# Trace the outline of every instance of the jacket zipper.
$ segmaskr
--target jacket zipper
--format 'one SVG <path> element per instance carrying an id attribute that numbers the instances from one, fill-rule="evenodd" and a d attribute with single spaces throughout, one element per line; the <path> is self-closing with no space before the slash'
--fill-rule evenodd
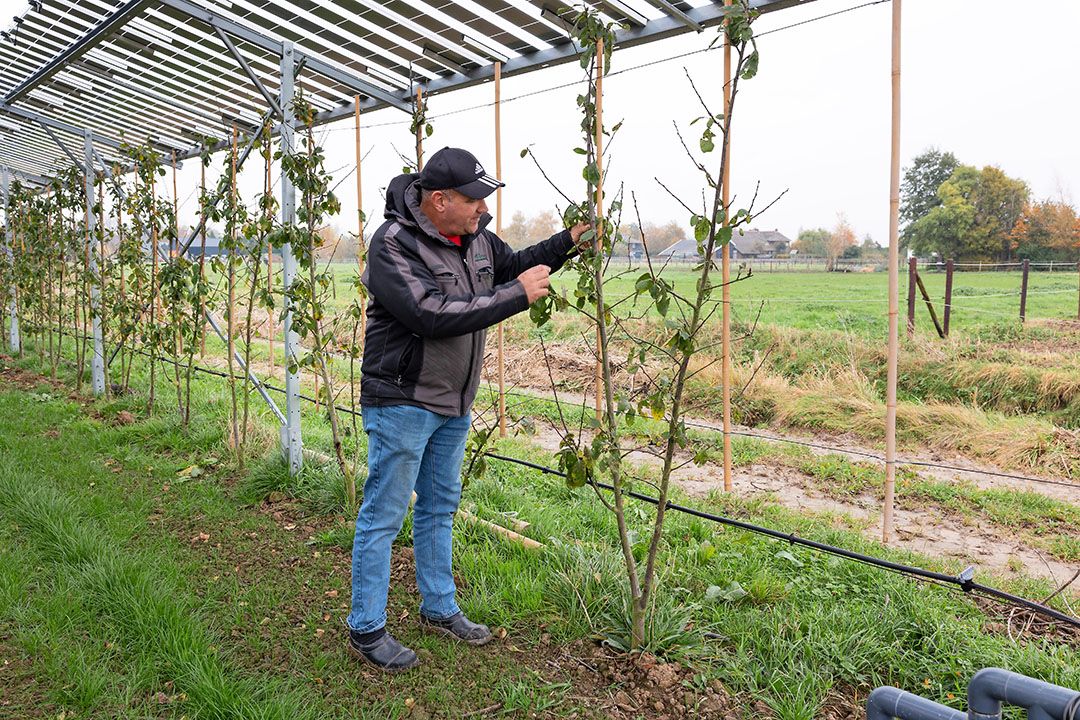
<path id="1" fill-rule="evenodd" d="M 466 379 L 466 383 L 462 390 L 460 405 L 460 415 L 465 416 L 465 399 L 468 386 L 471 382 L 472 373 L 476 355 L 475 348 L 476 343 L 475 338 L 476 333 L 470 334 L 470 355 Z M 468 260 L 468 249 L 462 248 L 461 254 L 463 263 L 471 292 L 475 293 L 475 287 L 471 271 Z"/>

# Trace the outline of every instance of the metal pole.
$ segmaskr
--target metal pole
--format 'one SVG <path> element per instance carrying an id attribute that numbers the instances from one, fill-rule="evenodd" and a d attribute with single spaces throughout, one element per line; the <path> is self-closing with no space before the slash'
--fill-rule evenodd
<path id="1" fill-rule="evenodd" d="M 93 394 L 100 397 L 105 391 L 104 352 L 101 303 L 102 289 L 98 282 L 91 282 L 91 305 L 93 348 L 91 363 L 91 382 Z M 92 277 L 98 277 L 98 246 L 93 240 L 96 229 L 96 216 L 94 212 L 95 192 L 92 172 L 93 164 L 93 133 L 87 129 L 84 134 L 85 161 L 85 183 L 87 239 L 89 246 L 89 271 Z"/>
<path id="2" fill-rule="evenodd" d="M 293 320 L 293 305 L 287 296 L 297 272 L 297 262 L 289 242 L 282 247 L 283 261 L 283 289 L 285 296 L 284 331 L 286 403 L 286 423 L 282 429 L 282 446 L 292 475 L 298 473 L 302 465 L 302 446 L 300 420 L 300 383 L 297 371 L 299 338 L 292 328 Z M 294 83 L 294 47 L 292 41 L 283 41 L 280 68 L 281 77 L 280 100 L 283 116 L 280 135 L 282 154 L 293 154 L 295 119 L 293 105 Z M 283 168 L 281 174 L 281 221 L 283 226 L 295 225 L 295 188 Z"/>
<path id="3" fill-rule="evenodd" d="M 14 255 L 11 242 L 11 222 L 9 208 L 10 170 L 5 167 L 0 175 L 0 184 L 2 188 L 5 221 L 4 232 L 4 245 L 12 273 L 9 289 L 9 312 L 10 316 L 9 335 L 9 347 L 11 351 L 17 353 L 20 349 L 20 335 L 17 309 L 16 288 L 14 277 Z"/>
<path id="4" fill-rule="evenodd" d="M 902 0 L 892 0 L 892 95 L 889 239 L 889 321 L 886 415 L 886 477 L 884 490 L 882 540 L 886 545 L 891 541 L 894 519 L 896 456 L 896 434 L 898 355 L 899 345 L 898 332 L 899 214 L 900 180 L 901 60 L 901 10 Z"/>

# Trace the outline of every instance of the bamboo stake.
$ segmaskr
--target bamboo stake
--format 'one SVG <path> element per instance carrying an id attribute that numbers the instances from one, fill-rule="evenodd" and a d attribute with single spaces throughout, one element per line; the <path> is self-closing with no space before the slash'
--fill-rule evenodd
<path id="1" fill-rule="evenodd" d="M 597 224 L 595 230 L 597 254 L 602 252 L 603 196 L 603 133 L 602 110 L 603 91 L 602 87 L 604 52 L 603 37 L 597 40 L 596 63 L 596 71 L 595 154 L 598 177 L 595 200 Z M 597 325 L 597 357 L 594 374 L 595 386 L 595 413 L 598 422 L 602 420 L 603 367 L 601 361 L 601 329 Z M 598 312 L 603 312 L 602 308 L 598 308 Z"/>
<path id="2" fill-rule="evenodd" d="M 504 325 L 501 321 L 497 327 L 497 373 L 499 394 L 498 403 L 499 434 L 502 438 L 507 436 L 505 390 L 505 354 Z M 496 179 L 501 182 L 502 177 L 501 170 L 501 61 L 497 61 L 494 66 L 494 81 L 495 103 L 494 108 Z M 496 189 L 496 234 L 501 237 L 503 229 L 502 222 L 502 187 Z"/>
<path id="3" fill-rule="evenodd" d="M 268 313 L 268 331 L 267 335 L 268 345 L 269 375 L 273 378 L 275 369 L 274 342 L 274 337 L 276 333 L 274 313 L 271 309 Z M 269 195 L 272 186 L 271 177 L 271 168 L 270 139 L 267 135 L 266 142 L 266 153 L 264 157 L 264 182 L 265 194 Z M 273 246 L 268 244 L 267 257 L 267 293 L 272 297 L 273 287 Z"/>
<path id="4" fill-rule="evenodd" d="M 170 240 L 170 258 L 176 259 L 179 249 L 179 226 L 178 201 L 176 152 L 172 151 L 171 155 L 172 167 L 173 195 L 173 234 Z M 177 361 L 175 367 L 178 395 L 180 390 L 179 367 L 179 359 L 183 352 L 183 338 L 179 327 L 173 327 L 175 338 L 175 349 Z M 181 415 L 186 419 L 186 414 L 183 410 L 181 401 Z"/>
<path id="5" fill-rule="evenodd" d="M 733 490 L 731 435 L 731 386 L 732 374 L 730 320 L 731 301 L 730 294 L 730 242 L 722 244 L 722 359 L 723 447 L 723 478 L 725 491 Z M 728 135 L 725 139 L 724 175 L 722 179 L 722 195 L 724 226 L 729 224 L 728 214 L 730 199 L 730 170 L 731 124 L 728 122 Z M 723 98 L 725 120 L 730 112 L 732 73 L 732 51 L 730 42 L 725 36 L 724 55 L 724 75 Z M 725 4 L 730 5 L 732 0 L 726 0 Z M 706 262 L 711 262 L 711 258 L 707 258 Z"/>
<path id="6" fill-rule="evenodd" d="M 533 550 L 537 550 L 546 548 L 543 544 L 531 538 L 522 535 L 508 528 L 478 517 L 465 510 L 459 509 L 458 514 L 466 523 L 477 525 L 491 531 L 528 549 Z"/>
<path id="7" fill-rule="evenodd" d="M 177 179 L 176 151 L 172 151 L 171 155 L 172 167 L 173 193 L 174 225 L 174 234 L 170 241 L 170 257 L 175 258 L 178 252 L 179 232 L 178 202 Z"/>
<path id="8" fill-rule="evenodd" d="M 520 534 L 508 528 L 478 517 L 463 509 L 459 508 L 457 514 L 468 523 L 477 525 L 492 531 L 501 536 L 522 545 L 528 549 L 544 549 L 546 545 Z M 417 494 L 413 492 L 410 499 L 410 508 L 416 504 Z M 324 457 L 326 462 L 330 462 L 330 458 L 320 453 L 317 455 Z M 527 528 L 529 523 L 522 523 Z"/>
<path id="9" fill-rule="evenodd" d="M 107 356 L 105 352 L 105 342 L 107 338 L 107 323 L 105 295 L 106 287 L 105 238 L 104 205 L 105 205 L 104 174 L 98 173 L 98 221 L 97 226 L 99 234 L 99 259 L 100 294 L 101 302 L 99 310 L 103 341 L 102 346 L 103 356 Z M 103 365 L 104 375 L 104 394 L 106 398 L 110 398 L 112 394 L 110 384 L 109 365 L 106 361 Z"/>
<path id="10" fill-rule="evenodd" d="M 361 156 L 360 120 L 360 96 L 356 95 L 354 99 L 355 109 L 355 142 L 356 164 L 358 224 L 356 252 L 359 278 L 363 276 L 364 268 L 364 253 L 366 249 L 364 237 L 364 219 L 362 207 Z M 366 303 L 361 302 L 360 331 L 360 342 L 362 348 L 366 332 Z"/>
<path id="11" fill-rule="evenodd" d="M 892 0 L 892 100 L 889 241 L 889 325 L 888 351 L 886 433 L 886 473 L 883 515 L 882 542 L 888 544 L 892 537 L 895 495 L 897 387 L 898 367 L 898 322 L 899 304 L 898 295 L 899 251 L 900 140 L 901 78 L 901 12 L 902 0 Z"/>
<path id="12" fill-rule="evenodd" d="M 232 135 L 231 170 L 230 210 L 231 218 L 229 233 L 230 244 L 227 257 L 228 269 L 227 352 L 231 406 L 230 427 L 234 451 L 238 460 L 242 457 L 242 451 L 238 423 L 238 407 L 234 367 L 235 347 L 235 273 L 234 260 L 236 236 L 236 217 L 237 195 L 236 168 L 238 137 L 237 126 L 234 122 Z"/>
<path id="13" fill-rule="evenodd" d="M 424 133 L 423 123 L 419 123 L 416 129 L 416 145 L 417 173 L 423 169 L 423 131 Z M 416 107 L 418 114 L 422 106 L 422 90 L 418 87 L 416 91 Z"/>
<path id="14" fill-rule="evenodd" d="M 156 342 L 160 339 L 159 330 L 162 321 L 160 317 L 161 309 L 158 291 L 158 230 L 156 220 L 156 179 L 152 173 L 149 185 L 150 194 L 151 252 L 152 259 L 150 285 L 151 300 L 150 319 L 150 324 L 154 329 L 153 337 L 155 338 L 150 361 L 150 383 L 147 415 L 152 414 L 156 398 L 156 372 L 158 348 Z"/>
<path id="15" fill-rule="evenodd" d="M 205 261 L 206 239 L 206 225 L 205 218 L 201 216 L 200 247 L 199 272 L 200 285 L 205 284 Z M 200 341 L 200 358 L 205 357 L 205 342 L 206 334 L 205 330 L 206 302 L 205 297 L 200 292 L 200 316 L 201 320 Z M 205 198 L 206 182 L 206 175 L 205 166 L 200 159 L 200 198 Z M 200 215 L 205 215 L 205 208 L 201 201 L 200 206 Z"/>

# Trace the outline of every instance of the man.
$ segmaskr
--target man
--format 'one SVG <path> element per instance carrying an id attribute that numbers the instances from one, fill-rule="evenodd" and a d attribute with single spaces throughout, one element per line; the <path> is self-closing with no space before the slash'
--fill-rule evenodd
<path id="1" fill-rule="evenodd" d="M 416 578 L 422 598 L 419 620 L 423 627 L 472 645 L 484 645 L 493 637 L 489 629 L 466 618 L 455 602 L 456 590 L 451 565 L 452 521 L 460 500 L 460 474 L 470 422 L 470 409 L 479 386 L 486 328 L 527 309 L 531 303 L 548 294 L 550 272 L 562 266 L 587 226 L 582 224 L 517 253 L 486 228 L 491 219 L 484 199 L 503 184 L 488 175 L 470 152 L 448 147 L 434 153 L 421 173 L 397 176 L 387 187 L 385 221 L 372 238 L 363 280 L 370 294 L 361 387 L 362 422 L 368 438 L 368 469 L 353 547 L 349 649 L 364 660 L 392 673 L 418 665 L 417 655 L 385 631 L 392 542 L 400 530 L 414 490 L 413 531 Z"/>

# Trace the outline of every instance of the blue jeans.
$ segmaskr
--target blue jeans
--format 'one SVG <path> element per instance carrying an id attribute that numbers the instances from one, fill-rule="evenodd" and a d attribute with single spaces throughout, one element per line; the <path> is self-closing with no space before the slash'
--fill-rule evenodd
<path id="1" fill-rule="evenodd" d="M 352 599 L 348 625 L 354 632 L 371 632 L 385 626 L 390 573 L 391 546 L 401 528 L 414 489 L 417 496 L 413 512 L 413 534 L 416 577 L 422 600 L 420 610 L 426 616 L 438 619 L 448 618 L 460 611 L 455 601 L 456 590 L 452 570 L 452 521 L 459 504 L 461 491 L 461 468 L 471 419 L 469 413 L 461 417 L 447 417 L 413 406 L 363 407 L 363 426 L 368 438 L 368 474 L 363 491 L 363 501 L 357 518 L 352 561 Z"/>

